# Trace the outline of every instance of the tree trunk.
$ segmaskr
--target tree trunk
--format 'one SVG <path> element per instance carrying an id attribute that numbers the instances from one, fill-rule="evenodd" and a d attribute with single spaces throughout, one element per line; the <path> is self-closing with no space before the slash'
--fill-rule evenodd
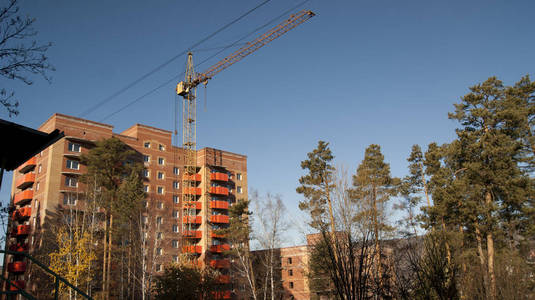
<path id="1" fill-rule="evenodd" d="M 379 288 L 382 289 L 382 264 L 381 251 L 379 241 L 378 215 L 377 206 L 377 197 L 376 193 L 377 193 L 375 184 L 373 184 L 372 191 L 372 201 L 373 209 L 372 207 L 373 213 L 372 211 L 373 221 L 373 227 L 375 238 L 375 249 L 376 253 L 377 271 L 377 276 L 379 283 Z"/>
<path id="2" fill-rule="evenodd" d="M 493 236 L 491 228 L 488 228 L 486 237 L 487 239 L 487 254 L 488 258 L 487 262 L 488 266 L 489 284 L 490 284 L 489 289 L 489 299 L 493 300 L 496 299 L 496 280 L 494 270 L 494 245 Z M 486 192 L 486 202 L 488 209 L 490 209 L 492 198 L 491 192 Z M 492 222 L 491 218 L 490 213 L 488 213 L 487 222 Z"/>
<path id="3" fill-rule="evenodd" d="M 108 219 L 107 212 L 105 212 L 104 217 L 104 222 L 105 228 L 104 228 L 103 249 L 103 264 L 102 271 L 103 269 L 102 282 L 102 291 L 104 298 L 106 294 L 106 290 L 107 272 L 106 270 L 107 266 L 107 246 L 108 226 Z"/>
<path id="4" fill-rule="evenodd" d="M 108 279 L 106 283 L 106 299 L 109 300 L 110 295 L 109 291 L 111 278 L 111 262 L 112 244 L 112 240 L 113 220 L 113 214 L 110 214 L 109 238 L 108 241 L 108 249 L 107 270 L 107 279 Z"/>
<path id="5" fill-rule="evenodd" d="M 482 238 L 481 233 L 479 229 L 479 225 L 476 221 L 475 227 L 475 231 L 477 246 L 480 263 L 483 274 L 484 283 L 485 289 L 488 289 L 489 285 L 488 284 L 488 280 L 486 262 L 482 247 Z"/>

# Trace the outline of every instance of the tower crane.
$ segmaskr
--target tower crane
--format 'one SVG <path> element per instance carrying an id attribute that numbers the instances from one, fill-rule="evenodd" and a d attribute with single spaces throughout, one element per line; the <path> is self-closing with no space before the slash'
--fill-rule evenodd
<path id="1" fill-rule="evenodd" d="M 197 86 L 201 84 L 207 84 L 215 75 L 246 57 L 287 32 L 316 15 L 310 10 L 304 10 L 292 15 L 287 19 L 252 41 L 224 58 L 201 73 L 196 73 L 194 69 L 193 58 L 192 52 L 188 53 L 185 80 L 178 83 L 176 89 L 177 95 L 183 97 L 182 124 L 182 145 L 184 153 L 184 173 L 182 176 L 182 209 L 183 213 L 182 222 L 182 227 L 183 233 L 192 232 L 191 221 L 196 215 L 195 196 L 196 186 L 194 177 L 197 172 L 196 145 L 196 94 Z M 203 204 L 202 209 L 207 209 Z"/>

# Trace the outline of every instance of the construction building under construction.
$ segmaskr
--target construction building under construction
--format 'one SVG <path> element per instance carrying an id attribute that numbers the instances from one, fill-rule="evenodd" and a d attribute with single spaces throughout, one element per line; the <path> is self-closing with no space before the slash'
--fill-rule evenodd
<path id="1" fill-rule="evenodd" d="M 210 265 L 220 271 L 219 282 L 228 289 L 223 289 L 222 298 L 230 298 L 232 289 L 231 261 L 222 254 L 231 247 L 223 235 L 216 234 L 216 230 L 224 227 L 229 223 L 228 208 L 235 202 L 247 199 L 247 159 L 245 155 L 209 148 L 196 150 L 196 173 L 185 174 L 185 149 L 172 145 L 172 132 L 140 124 L 136 124 L 120 133 L 113 133 L 113 126 L 62 114 L 54 114 L 38 128 L 42 131 L 51 132 L 57 129 L 65 133 L 63 137 L 14 171 L 11 192 L 11 204 L 13 212 L 6 241 L 6 249 L 34 253 L 42 244 L 43 224 L 47 219 L 47 214 L 56 213 L 59 208 L 84 209 L 83 186 L 78 177 L 87 170 L 80 160 L 80 156 L 90 150 L 97 141 L 114 137 L 119 139 L 141 156 L 145 167 L 143 180 L 149 210 L 146 218 L 155 225 L 150 237 L 154 256 L 149 267 L 157 274 L 163 271 L 165 266 L 177 261 L 181 253 L 188 253 L 201 265 Z M 12 254 L 4 257 L 5 275 L 31 293 L 36 287 L 29 275 L 27 262 L 18 260 Z M 188 195 L 187 213 L 184 213 L 183 195 Z"/>

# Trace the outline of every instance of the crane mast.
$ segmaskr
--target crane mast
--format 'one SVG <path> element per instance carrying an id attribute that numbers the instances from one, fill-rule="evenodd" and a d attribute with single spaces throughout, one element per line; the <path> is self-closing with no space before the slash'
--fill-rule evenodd
<path id="1" fill-rule="evenodd" d="M 217 74 L 237 62 L 294 28 L 316 15 L 311 11 L 307 10 L 303 10 L 293 15 L 278 25 L 229 55 L 210 67 L 204 72 L 195 74 L 192 53 L 188 53 L 185 80 L 178 83 L 176 89 L 176 93 L 183 98 L 182 123 L 182 145 L 184 153 L 184 172 L 182 176 L 182 209 L 183 213 L 182 222 L 182 229 L 183 236 L 188 236 L 192 232 L 192 219 L 196 217 L 196 208 L 195 204 L 197 191 L 196 182 L 197 167 L 196 138 L 196 90 L 198 85 L 202 83 L 205 84 Z M 203 204 L 202 209 L 206 210 L 206 206 Z M 185 247 L 194 247 L 190 244 Z"/>

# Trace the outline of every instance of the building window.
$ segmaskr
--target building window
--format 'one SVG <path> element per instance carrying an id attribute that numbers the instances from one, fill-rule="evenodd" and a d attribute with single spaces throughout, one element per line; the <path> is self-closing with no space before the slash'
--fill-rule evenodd
<path id="1" fill-rule="evenodd" d="M 77 187 L 77 179 L 73 177 L 65 177 L 65 185 L 68 187 Z"/>
<path id="2" fill-rule="evenodd" d="M 156 239 L 157 238 L 159 240 L 163 239 L 162 238 L 162 232 L 158 232 L 157 235 Z"/>
<path id="3" fill-rule="evenodd" d="M 293 270 L 289 269 L 291 270 L 288 270 L 288 274 L 289 276 L 293 276 Z"/>
<path id="4" fill-rule="evenodd" d="M 157 174 L 157 178 L 160 179 L 164 179 L 164 173 L 162 172 L 158 172 Z"/>
<path id="5" fill-rule="evenodd" d="M 164 188 L 160 186 L 158 186 L 157 189 L 157 193 L 159 194 L 163 194 L 164 192 Z"/>
<path id="6" fill-rule="evenodd" d="M 236 175 L 236 179 L 241 181 L 242 179 L 242 174 L 241 173 L 237 173 Z"/>
<path id="7" fill-rule="evenodd" d="M 63 204 L 66 205 L 75 205 L 76 203 L 76 198 L 75 194 L 65 193 L 64 195 Z"/>
<path id="8" fill-rule="evenodd" d="M 159 215 L 156 219 L 156 223 L 159 225 L 163 224 L 162 223 L 162 217 L 160 216 Z"/>
<path id="9" fill-rule="evenodd" d="M 42 165 L 40 163 L 38 166 L 38 173 L 41 173 L 42 169 Z"/>
<path id="10" fill-rule="evenodd" d="M 37 182 L 36 185 L 36 191 L 38 191 L 40 187 L 40 182 Z"/>
<path id="11" fill-rule="evenodd" d="M 158 164 L 160 165 L 164 165 L 165 161 L 164 158 L 160 157 L 158 159 Z"/>
<path id="12" fill-rule="evenodd" d="M 292 258 L 291 257 L 287 259 L 287 263 L 290 264 L 292 264 Z"/>
<path id="13" fill-rule="evenodd" d="M 150 161 L 150 156 L 148 155 L 143 155 L 143 160 L 145 163 L 149 163 Z"/>
<path id="14" fill-rule="evenodd" d="M 144 224 L 147 224 L 148 222 L 148 217 L 147 216 L 143 216 L 142 219 Z"/>
<path id="15" fill-rule="evenodd" d="M 176 225 L 173 225 L 173 232 L 178 233 L 179 232 L 179 228 L 178 225 L 174 224 Z"/>
<path id="16" fill-rule="evenodd" d="M 147 208 L 148 206 L 148 201 L 144 200 L 143 203 L 142 201 L 143 207 Z"/>
<path id="17" fill-rule="evenodd" d="M 242 192 L 242 188 L 243 187 L 239 186 L 237 188 L 237 193 L 242 194 L 243 190 Z"/>
<path id="18" fill-rule="evenodd" d="M 179 168 L 178 167 L 174 167 L 173 170 L 174 175 L 179 175 Z"/>
<path id="19" fill-rule="evenodd" d="M 158 202 L 158 206 L 157 204 L 158 209 L 163 209 L 164 207 L 164 206 L 163 202 Z"/>
<path id="20" fill-rule="evenodd" d="M 173 195 L 173 202 L 176 204 L 180 203 L 179 202 L 179 196 L 177 195 Z"/>
<path id="21" fill-rule="evenodd" d="M 155 268 L 157 272 L 159 272 L 163 269 L 162 268 L 161 264 L 156 264 Z"/>
<path id="22" fill-rule="evenodd" d="M 145 148 L 150 148 L 150 142 L 145 142 L 144 145 Z"/>
<path id="23" fill-rule="evenodd" d="M 159 144 L 159 149 L 160 151 L 164 151 L 165 150 L 165 146 L 161 144 Z"/>
<path id="24" fill-rule="evenodd" d="M 173 188 L 175 189 L 179 189 L 179 182 L 175 181 L 173 183 Z"/>
<path id="25" fill-rule="evenodd" d="M 80 144 L 73 143 L 69 142 L 68 145 L 68 151 L 73 152 L 81 152 L 81 148 Z"/>
<path id="26" fill-rule="evenodd" d="M 173 212 L 173 217 L 175 218 L 179 218 L 179 211 L 175 210 Z"/>
<path id="27" fill-rule="evenodd" d="M 293 289 L 294 287 L 294 283 L 292 282 L 291 281 L 289 285 L 290 289 Z"/>
<path id="28" fill-rule="evenodd" d="M 147 178 L 149 178 L 150 174 L 149 170 L 145 169 L 143 171 L 143 176 Z"/>
<path id="29" fill-rule="evenodd" d="M 172 243 L 172 247 L 174 248 L 178 248 L 179 244 L 178 246 L 178 241 L 177 240 L 173 240 Z"/>
<path id="30" fill-rule="evenodd" d="M 79 170 L 79 162 L 77 161 L 71 160 L 67 160 L 66 163 L 66 168 L 75 170 Z"/>
<path id="31" fill-rule="evenodd" d="M 144 192 L 149 192 L 150 188 L 149 190 L 149 185 L 144 185 Z"/>
<path id="32" fill-rule="evenodd" d="M 175 263 L 178 263 L 179 261 L 179 257 L 176 255 L 175 254 L 172 258 Z"/>

